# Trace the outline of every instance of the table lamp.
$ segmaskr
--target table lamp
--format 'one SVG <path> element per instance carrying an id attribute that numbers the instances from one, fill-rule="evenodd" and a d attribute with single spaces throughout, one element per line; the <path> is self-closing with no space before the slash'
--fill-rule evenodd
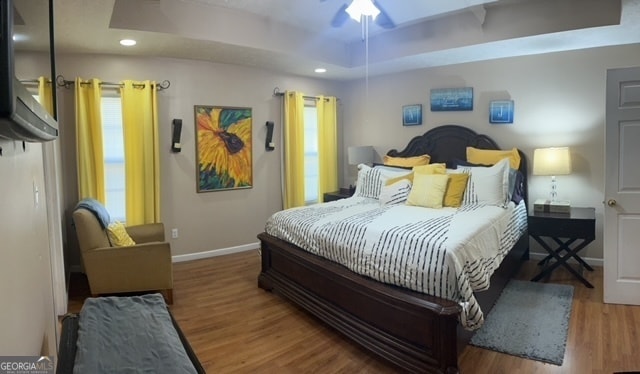
<path id="1" fill-rule="evenodd" d="M 571 159 L 569 147 L 551 147 L 549 148 L 540 148 L 534 150 L 533 163 L 533 175 L 551 176 L 551 182 L 550 201 L 544 203 L 547 205 L 565 206 L 570 209 L 569 201 L 557 201 L 557 188 L 556 175 L 567 175 L 571 173 Z M 538 200 L 535 205 L 538 205 Z"/>
<path id="2" fill-rule="evenodd" d="M 347 156 L 348 164 L 353 165 L 366 164 L 373 163 L 374 157 L 374 150 L 373 146 L 349 146 L 348 149 Z M 350 185 L 351 190 L 355 189 L 355 181 L 354 185 Z"/>

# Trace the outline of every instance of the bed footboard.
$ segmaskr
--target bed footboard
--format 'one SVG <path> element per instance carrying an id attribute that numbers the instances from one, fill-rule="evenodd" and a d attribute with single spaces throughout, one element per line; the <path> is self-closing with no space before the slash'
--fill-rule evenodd
<path id="1" fill-rule="evenodd" d="M 258 235 L 262 250 L 262 269 L 258 282 L 261 288 L 273 291 L 289 299 L 368 350 L 410 372 L 458 373 L 457 358 L 457 320 L 460 308 L 455 302 L 383 284 L 356 274 L 340 265 L 305 252 L 291 244 L 263 233 Z"/>

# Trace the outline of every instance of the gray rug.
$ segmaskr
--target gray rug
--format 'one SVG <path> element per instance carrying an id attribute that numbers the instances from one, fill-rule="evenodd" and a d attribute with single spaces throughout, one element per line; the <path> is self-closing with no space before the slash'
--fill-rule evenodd
<path id="1" fill-rule="evenodd" d="M 484 325 L 473 336 L 470 343 L 476 346 L 517 356 L 550 363 L 562 366 L 564 356 L 573 297 L 573 286 L 565 285 L 539 283 L 516 280 L 511 280 L 504 289 L 493 308 L 485 319 Z"/>

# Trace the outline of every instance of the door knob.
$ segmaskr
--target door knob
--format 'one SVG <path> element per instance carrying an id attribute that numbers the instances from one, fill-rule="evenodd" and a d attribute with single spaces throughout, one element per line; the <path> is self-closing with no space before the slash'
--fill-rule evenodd
<path id="1" fill-rule="evenodd" d="M 613 207 L 611 206 L 615 206 L 617 202 L 616 201 L 615 199 L 610 199 L 608 200 L 607 201 L 607 205 Z"/>

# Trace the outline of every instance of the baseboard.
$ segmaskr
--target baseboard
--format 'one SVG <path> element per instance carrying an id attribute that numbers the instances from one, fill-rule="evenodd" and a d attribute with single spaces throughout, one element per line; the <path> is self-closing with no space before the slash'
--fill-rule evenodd
<path id="1" fill-rule="evenodd" d="M 592 266 L 596 266 L 603 267 L 604 263 L 604 259 L 595 258 L 581 257 L 586 263 Z M 549 253 L 542 253 L 530 252 L 530 258 L 534 260 L 541 260 L 546 257 Z M 577 263 L 576 259 L 571 258 L 568 262 L 575 263 Z"/>
<path id="2" fill-rule="evenodd" d="M 189 254 L 172 256 L 172 262 L 176 263 L 179 262 L 189 261 L 213 257 L 225 255 L 247 251 L 252 250 L 257 250 L 260 246 L 259 242 L 250 243 L 250 244 L 207 251 Z"/>

